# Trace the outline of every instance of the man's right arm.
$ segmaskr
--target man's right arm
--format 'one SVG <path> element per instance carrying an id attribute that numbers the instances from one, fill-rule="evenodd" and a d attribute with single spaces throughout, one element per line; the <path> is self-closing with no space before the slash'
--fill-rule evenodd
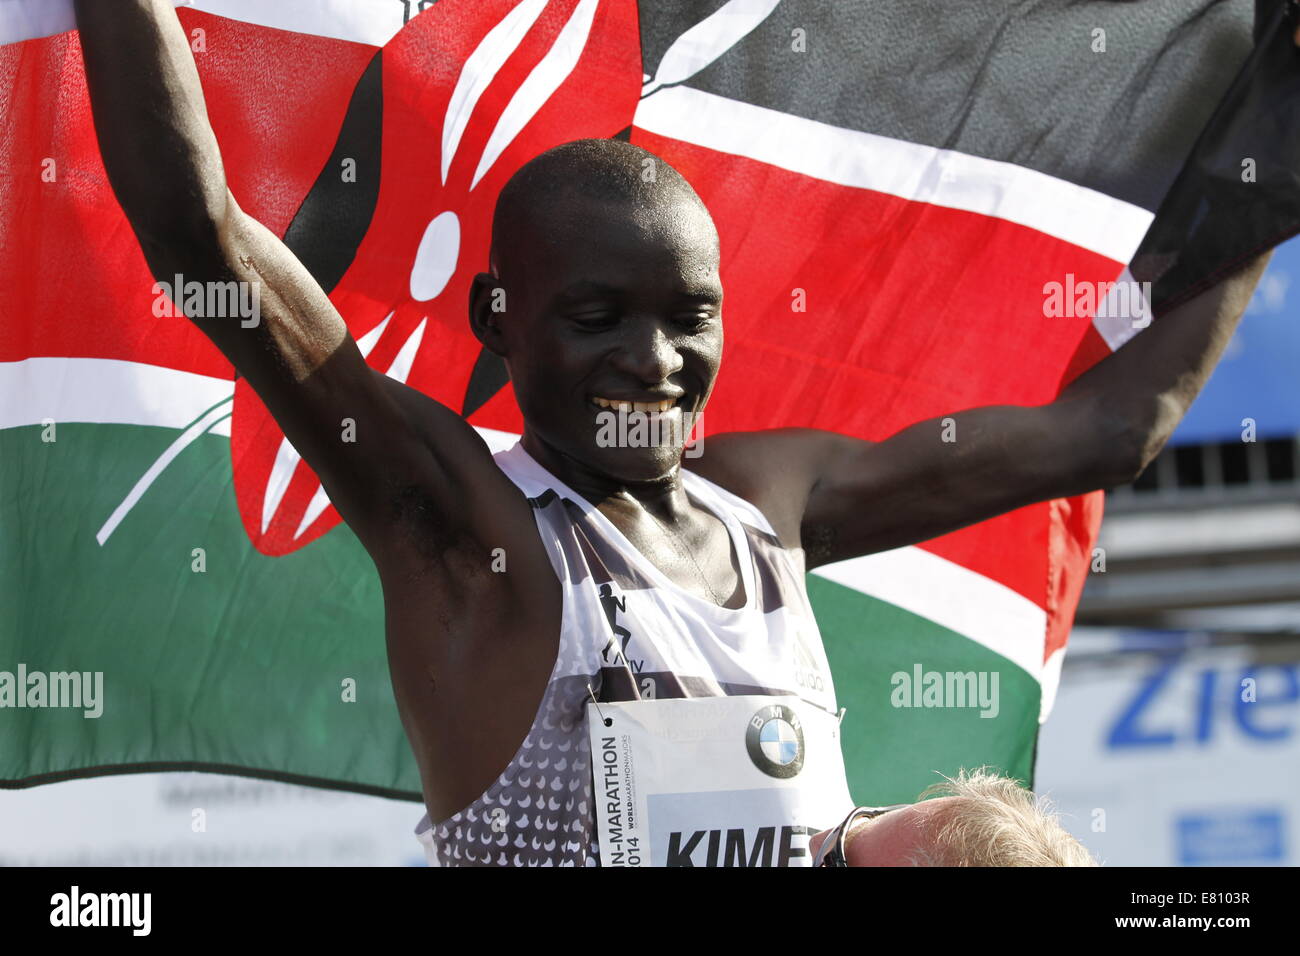
<path id="1" fill-rule="evenodd" d="M 560 588 L 535 527 L 529 502 L 495 464 L 485 443 L 459 414 L 368 366 L 325 292 L 276 236 L 240 210 L 228 189 L 187 38 L 168 0 L 75 0 L 97 135 L 110 181 L 158 281 L 182 274 L 187 280 L 259 282 L 262 312 L 257 326 L 245 328 L 238 317 L 191 316 L 254 388 L 295 448 L 315 471 L 336 508 L 370 553 L 383 580 L 391 672 L 402 719 L 420 766 L 430 812 L 449 815 L 488 786 L 524 740 L 554 664 L 561 612 Z M 355 421 L 355 442 L 342 442 L 343 419 Z M 508 553 L 508 573 L 493 573 L 497 556 Z"/>
<path id="2" fill-rule="evenodd" d="M 218 145 L 207 116 L 200 82 L 188 41 L 169 0 L 75 0 L 96 131 L 110 183 L 138 239 L 153 275 L 163 282 L 180 273 L 188 281 L 257 283 L 260 313 L 254 326 L 237 316 L 189 315 L 255 389 L 296 449 L 315 470 L 340 513 L 367 546 L 384 537 L 395 499 L 417 485 L 435 500 L 456 500 L 456 478 L 439 464 L 448 460 L 491 464 L 487 450 L 474 431 L 451 410 L 392 381 L 366 364 L 345 324 L 322 289 L 276 236 L 241 210 L 228 189 Z M 347 443 L 342 440 L 345 418 L 355 423 Z"/>

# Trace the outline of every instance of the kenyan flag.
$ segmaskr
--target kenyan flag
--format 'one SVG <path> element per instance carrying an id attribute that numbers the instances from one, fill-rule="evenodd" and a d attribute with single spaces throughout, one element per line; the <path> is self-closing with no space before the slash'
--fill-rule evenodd
<path id="1" fill-rule="evenodd" d="M 662 156 L 683 172 L 711 209 L 721 232 L 728 348 L 708 416 L 708 432 L 788 426 L 819 427 L 878 441 L 916 421 L 984 404 L 1041 404 L 1136 330 L 1091 298 L 1050 316 L 1044 290 L 1113 282 L 1129 264 L 1156 287 L 1156 308 L 1296 228 L 1294 120 L 1273 116 L 1269 88 L 1295 72 L 1287 4 L 1263 4 L 1253 55 L 1251 2 L 1046 2 L 1033 5 L 767 0 L 319 0 L 199 0 L 182 11 L 235 197 L 291 247 L 331 295 L 371 365 L 461 411 L 499 448 L 522 428 L 503 368 L 470 336 L 464 311 L 471 277 L 486 264 L 491 212 L 501 185 L 530 157 L 568 139 L 621 136 Z M 380 583 L 367 556 L 246 383 L 188 321 L 155 314 L 155 283 L 105 182 L 68 3 L 10 0 L 0 14 L 0 582 L 0 670 L 104 672 L 104 714 L 89 720 L 76 710 L 0 708 L 0 786 L 21 786 L 95 773 L 186 768 L 248 773 L 418 799 L 419 783 L 388 686 Z M 1033 506 L 928 543 L 819 569 L 808 581 L 844 706 L 846 757 L 856 799 L 874 804 L 909 800 L 940 772 L 989 762 L 1027 780 L 1101 516 L 1100 494 Z M 999 710 L 896 708 L 893 674 L 997 672 Z M 1201 197 L 1235 195 L 1243 154 L 1257 161 L 1259 190 L 1196 216 Z M 1225 136 L 1258 133 L 1262 116 L 1283 131 L 1244 154 Z M 1177 179 L 1167 218 L 1135 259 L 1153 216 Z M 1273 213 L 1245 217 L 1242 204 L 1267 193 Z"/>

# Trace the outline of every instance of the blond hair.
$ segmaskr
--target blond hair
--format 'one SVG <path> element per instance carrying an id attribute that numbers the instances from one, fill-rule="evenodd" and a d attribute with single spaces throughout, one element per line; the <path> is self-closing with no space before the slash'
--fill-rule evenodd
<path id="1" fill-rule="evenodd" d="M 1098 866 L 1097 862 L 1081 844 L 1059 824 L 1058 815 L 1047 798 L 1038 797 L 1015 781 L 982 768 L 971 771 L 963 770 L 924 790 L 919 800 L 940 796 L 953 798 L 935 809 L 925 824 L 930 848 L 921 850 L 911 861 L 917 865 L 946 866 Z"/>

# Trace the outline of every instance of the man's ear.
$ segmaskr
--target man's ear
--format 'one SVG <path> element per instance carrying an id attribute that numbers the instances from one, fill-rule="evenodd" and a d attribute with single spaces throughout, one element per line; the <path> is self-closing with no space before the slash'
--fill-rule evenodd
<path id="1" fill-rule="evenodd" d="M 487 350 L 500 357 L 506 357 L 507 351 L 501 322 L 506 315 L 506 289 L 498 278 L 488 273 L 478 273 L 473 277 L 469 299 L 469 319 L 472 332 Z"/>

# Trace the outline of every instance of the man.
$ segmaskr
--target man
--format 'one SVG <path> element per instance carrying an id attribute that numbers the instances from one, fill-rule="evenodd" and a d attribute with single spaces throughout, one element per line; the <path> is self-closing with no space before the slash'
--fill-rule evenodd
<path id="1" fill-rule="evenodd" d="M 1097 862 L 1079 842 L 1061 826 L 1048 801 L 1036 797 L 1016 782 L 983 768 L 961 772 L 923 791 L 916 803 L 887 808 L 853 824 L 841 840 L 841 850 L 846 866 L 1097 866 Z M 810 853 L 817 856 L 834 831 L 823 831 L 810 840 Z"/>
<path id="2" fill-rule="evenodd" d="M 1213 368 L 1264 266 L 1262 260 L 1160 321 L 1042 407 L 987 407 L 954 414 L 959 442 L 943 442 L 938 422 L 922 422 L 879 444 L 802 428 L 708 437 L 706 454 L 683 462 L 684 423 L 703 412 L 718 373 L 723 336 L 718 237 L 708 212 L 681 175 L 643 150 L 619 141 L 582 141 L 555 148 L 524 166 L 503 189 L 494 215 L 491 272 L 476 277 L 469 306 L 472 331 L 505 362 L 526 424 L 520 445 L 495 459 L 477 433 L 453 411 L 368 367 L 327 295 L 278 239 L 243 212 L 229 190 L 188 44 L 168 0 L 76 1 L 95 124 L 108 176 L 155 276 L 258 284 L 262 318 L 256 326 L 200 313 L 189 315 L 255 389 L 374 561 L 384 589 L 390 670 L 400 713 L 419 766 L 429 821 L 419 831 L 432 860 L 442 863 L 593 863 L 599 858 L 586 705 L 650 699 L 769 697 L 833 715 L 836 698 L 802 581 L 810 567 L 928 539 L 1019 506 L 1132 481 L 1156 454 Z M 639 415 L 673 438 L 656 444 L 604 440 L 609 415 Z M 778 738 L 756 742 L 779 755 L 801 723 L 792 715 L 772 721 Z M 344 419 L 355 422 L 354 441 L 339 440 Z M 805 851 L 784 845 L 780 859 L 797 862 Z M 647 160 L 658 164 L 653 182 L 641 175 Z"/>

